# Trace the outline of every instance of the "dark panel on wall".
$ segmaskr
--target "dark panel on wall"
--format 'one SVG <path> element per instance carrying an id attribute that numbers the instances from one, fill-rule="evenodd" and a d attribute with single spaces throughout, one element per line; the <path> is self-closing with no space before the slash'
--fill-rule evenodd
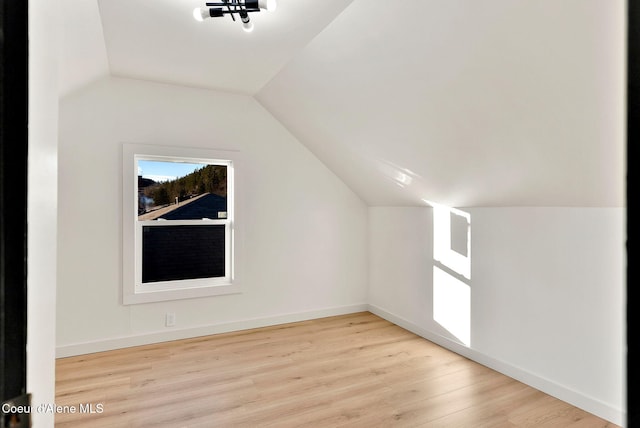
<path id="1" fill-rule="evenodd" d="M 164 281 L 219 277 L 225 276 L 225 225 L 177 225 L 175 226 L 143 226 L 142 249 L 142 283 Z"/>

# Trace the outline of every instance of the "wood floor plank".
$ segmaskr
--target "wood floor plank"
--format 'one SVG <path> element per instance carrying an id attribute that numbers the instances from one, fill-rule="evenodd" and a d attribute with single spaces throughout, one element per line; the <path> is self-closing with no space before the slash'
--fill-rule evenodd
<path id="1" fill-rule="evenodd" d="M 365 428 L 378 427 L 559 427 L 585 428 L 616 427 L 610 423 L 434 344 L 368 312 L 301 322 L 58 359 L 56 365 L 56 404 L 74 406 L 90 404 L 104 406 L 101 413 L 62 413 L 56 415 L 56 427 L 226 427 L 240 428 L 337 427 Z"/>

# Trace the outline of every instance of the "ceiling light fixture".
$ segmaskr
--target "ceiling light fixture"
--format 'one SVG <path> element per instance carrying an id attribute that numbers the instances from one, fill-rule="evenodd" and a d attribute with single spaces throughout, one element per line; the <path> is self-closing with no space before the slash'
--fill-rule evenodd
<path id="1" fill-rule="evenodd" d="M 214 17 L 222 17 L 229 14 L 235 22 L 235 13 L 239 16 L 243 26 L 244 31 L 249 32 L 253 31 L 253 24 L 249 17 L 249 13 L 254 12 L 258 12 L 262 10 L 273 11 L 276 7 L 276 0 L 221 0 L 217 2 L 207 2 L 206 6 L 194 9 L 193 14 L 194 18 L 198 21 L 203 21 L 207 18 Z"/>

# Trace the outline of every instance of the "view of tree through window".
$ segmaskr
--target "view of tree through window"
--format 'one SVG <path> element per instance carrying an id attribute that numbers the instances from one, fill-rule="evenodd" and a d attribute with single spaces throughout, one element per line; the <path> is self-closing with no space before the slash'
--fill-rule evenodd
<path id="1" fill-rule="evenodd" d="M 227 167 L 223 165 L 208 165 L 155 161 L 140 161 L 138 163 L 138 220 L 185 220 L 209 218 L 213 219 L 226 217 L 227 209 Z M 185 175 L 177 176 L 171 175 L 189 170 Z M 146 174 L 147 169 L 157 173 Z"/>

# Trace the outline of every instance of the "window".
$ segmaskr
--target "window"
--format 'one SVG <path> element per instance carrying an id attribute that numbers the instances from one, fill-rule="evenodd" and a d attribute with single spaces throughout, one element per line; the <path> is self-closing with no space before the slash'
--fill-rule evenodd
<path id="1" fill-rule="evenodd" d="M 123 303 L 128 304 L 225 294 L 239 292 L 235 270 L 235 202 L 234 170 L 238 153 L 159 146 L 124 144 L 123 149 Z"/>

